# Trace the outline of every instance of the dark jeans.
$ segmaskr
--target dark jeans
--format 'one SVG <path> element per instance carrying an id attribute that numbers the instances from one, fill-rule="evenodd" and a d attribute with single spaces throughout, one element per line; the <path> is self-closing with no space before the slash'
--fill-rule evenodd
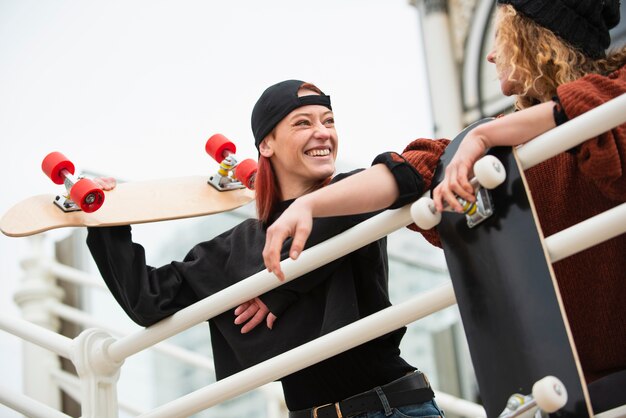
<path id="1" fill-rule="evenodd" d="M 368 412 L 354 416 L 354 418 L 400 418 L 423 417 L 421 418 L 430 417 L 436 418 L 438 417 L 445 418 L 442 410 L 438 406 L 434 400 L 433 400 L 420 404 L 410 405 L 394 408 L 387 408 L 384 410 Z M 383 404 L 387 404 L 386 403 L 383 399 Z"/>

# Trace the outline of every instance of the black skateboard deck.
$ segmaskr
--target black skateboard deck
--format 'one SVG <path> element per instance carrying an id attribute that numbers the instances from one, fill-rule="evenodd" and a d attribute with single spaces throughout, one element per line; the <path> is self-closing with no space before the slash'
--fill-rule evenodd
<path id="1" fill-rule="evenodd" d="M 525 183 L 523 173 L 519 170 L 512 147 L 496 147 L 489 152 L 501 161 L 507 172 L 506 181 L 491 192 L 495 213 L 489 218 L 473 228 L 469 228 L 463 215 L 445 211 L 437 228 L 440 235 L 478 383 L 480 396 L 489 418 L 499 416 L 505 408 L 510 395 L 517 394 L 530 395 L 535 382 L 550 374 L 564 382 L 568 395 L 568 401 L 564 408 L 552 415 L 562 417 L 586 417 L 591 414 L 585 382 L 560 300 L 560 296 L 551 265 L 544 250 L 543 239 Z M 465 135 L 473 127 L 488 120 L 481 120 L 462 132 L 450 144 L 442 157 L 433 182 L 433 187 L 443 180 L 445 169 Z"/>

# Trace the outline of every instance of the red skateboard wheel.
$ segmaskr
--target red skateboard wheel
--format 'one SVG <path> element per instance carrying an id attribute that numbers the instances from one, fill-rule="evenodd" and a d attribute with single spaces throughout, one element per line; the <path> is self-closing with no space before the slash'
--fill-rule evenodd
<path id="1" fill-rule="evenodd" d="M 240 181 L 248 188 L 254 190 L 254 177 L 256 174 L 258 167 L 258 165 L 256 161 L 252 159 L 245 159 L 238 164 L 235 168 L 234 173 L 234 177 Z"/>
<path id="2" fill-rule="evenodd" d="M 67 159 L 62 153 L 58 152 L 51 152 L 46 156 L 42 162 L 42 170 L 54 183 L 59 185 L 64 183 L 64 178 L 61 174 L 62 169 L 66 169 L 70 174 L 74 174 L 75 168 L 72 162 Z"/>
<path id="3" fill-rule="evenodd" d="M 225 154 L 227 150 L 230 153 L 236 153 L 236 146 L 222 134 L 213 134 L 207 141 L 205 147 L 206 152 L 214 159 L 219 163 L 229 155 Z"/>
<path id="4" fill-rule="evenodd" d="M 83 178 L 74 184 L 70 191 L 70 197 L 84 212 L 89 213 L 96 211 L 101 207 L 104 201 L 104 192 L 90 179 Z"/>

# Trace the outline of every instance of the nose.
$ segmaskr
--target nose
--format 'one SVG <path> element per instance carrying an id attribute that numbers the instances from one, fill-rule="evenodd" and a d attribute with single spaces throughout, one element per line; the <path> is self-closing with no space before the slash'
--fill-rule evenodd
<path id="1" fill-rule="evenodd" d="M 496 54 L 495 49 L 494 49 L 486 56 L 487 61 L 493 64 L 495 64 Z"/>
<path id="2" fill-rule="evenodd" d="M 315 126 L 315 130 L 314 135 L 316 138 L 323 139 L 329 139 L 331 135 L 331 129 L 327 127 L 324 123 L 320 122 L 317 122 Z"/>

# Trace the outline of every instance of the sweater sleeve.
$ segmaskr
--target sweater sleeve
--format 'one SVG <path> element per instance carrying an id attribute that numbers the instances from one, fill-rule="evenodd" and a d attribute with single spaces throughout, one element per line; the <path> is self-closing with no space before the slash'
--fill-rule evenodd
<path id="1" fill-rule="evenodd" d="M 593 181 L 601 192 L 608 198 L 619 201 L 626 201 L 626 123 L 583 143 L 572 151 L 576 155 L 578 167 L 581 173 Z M 621 69 L 607 76 L 592 74 L 570 83 L 558 87 L 557 92 L 558 97 L 568 118 L 572 119 L 626 92 L 626 68 L 622 67 Z"/>
<path id="2" fill-rule="evenodd" d="M 433 178 L 439 162 L 439 160 L 450 141 L 446 139 L 433 140 L 421 138 L 415 140 L 407 145 L 403 151 L 402 156 L 420 173 L 424 186 L 424 190 L 429 190 L 432 185 Z M 421 233 L 428 242 L 435 246 L 442 247 L 438 234 L 434 228 L 430 230 L 422 230 L 414 224 L 410 224 L 407 228 Z"/>

